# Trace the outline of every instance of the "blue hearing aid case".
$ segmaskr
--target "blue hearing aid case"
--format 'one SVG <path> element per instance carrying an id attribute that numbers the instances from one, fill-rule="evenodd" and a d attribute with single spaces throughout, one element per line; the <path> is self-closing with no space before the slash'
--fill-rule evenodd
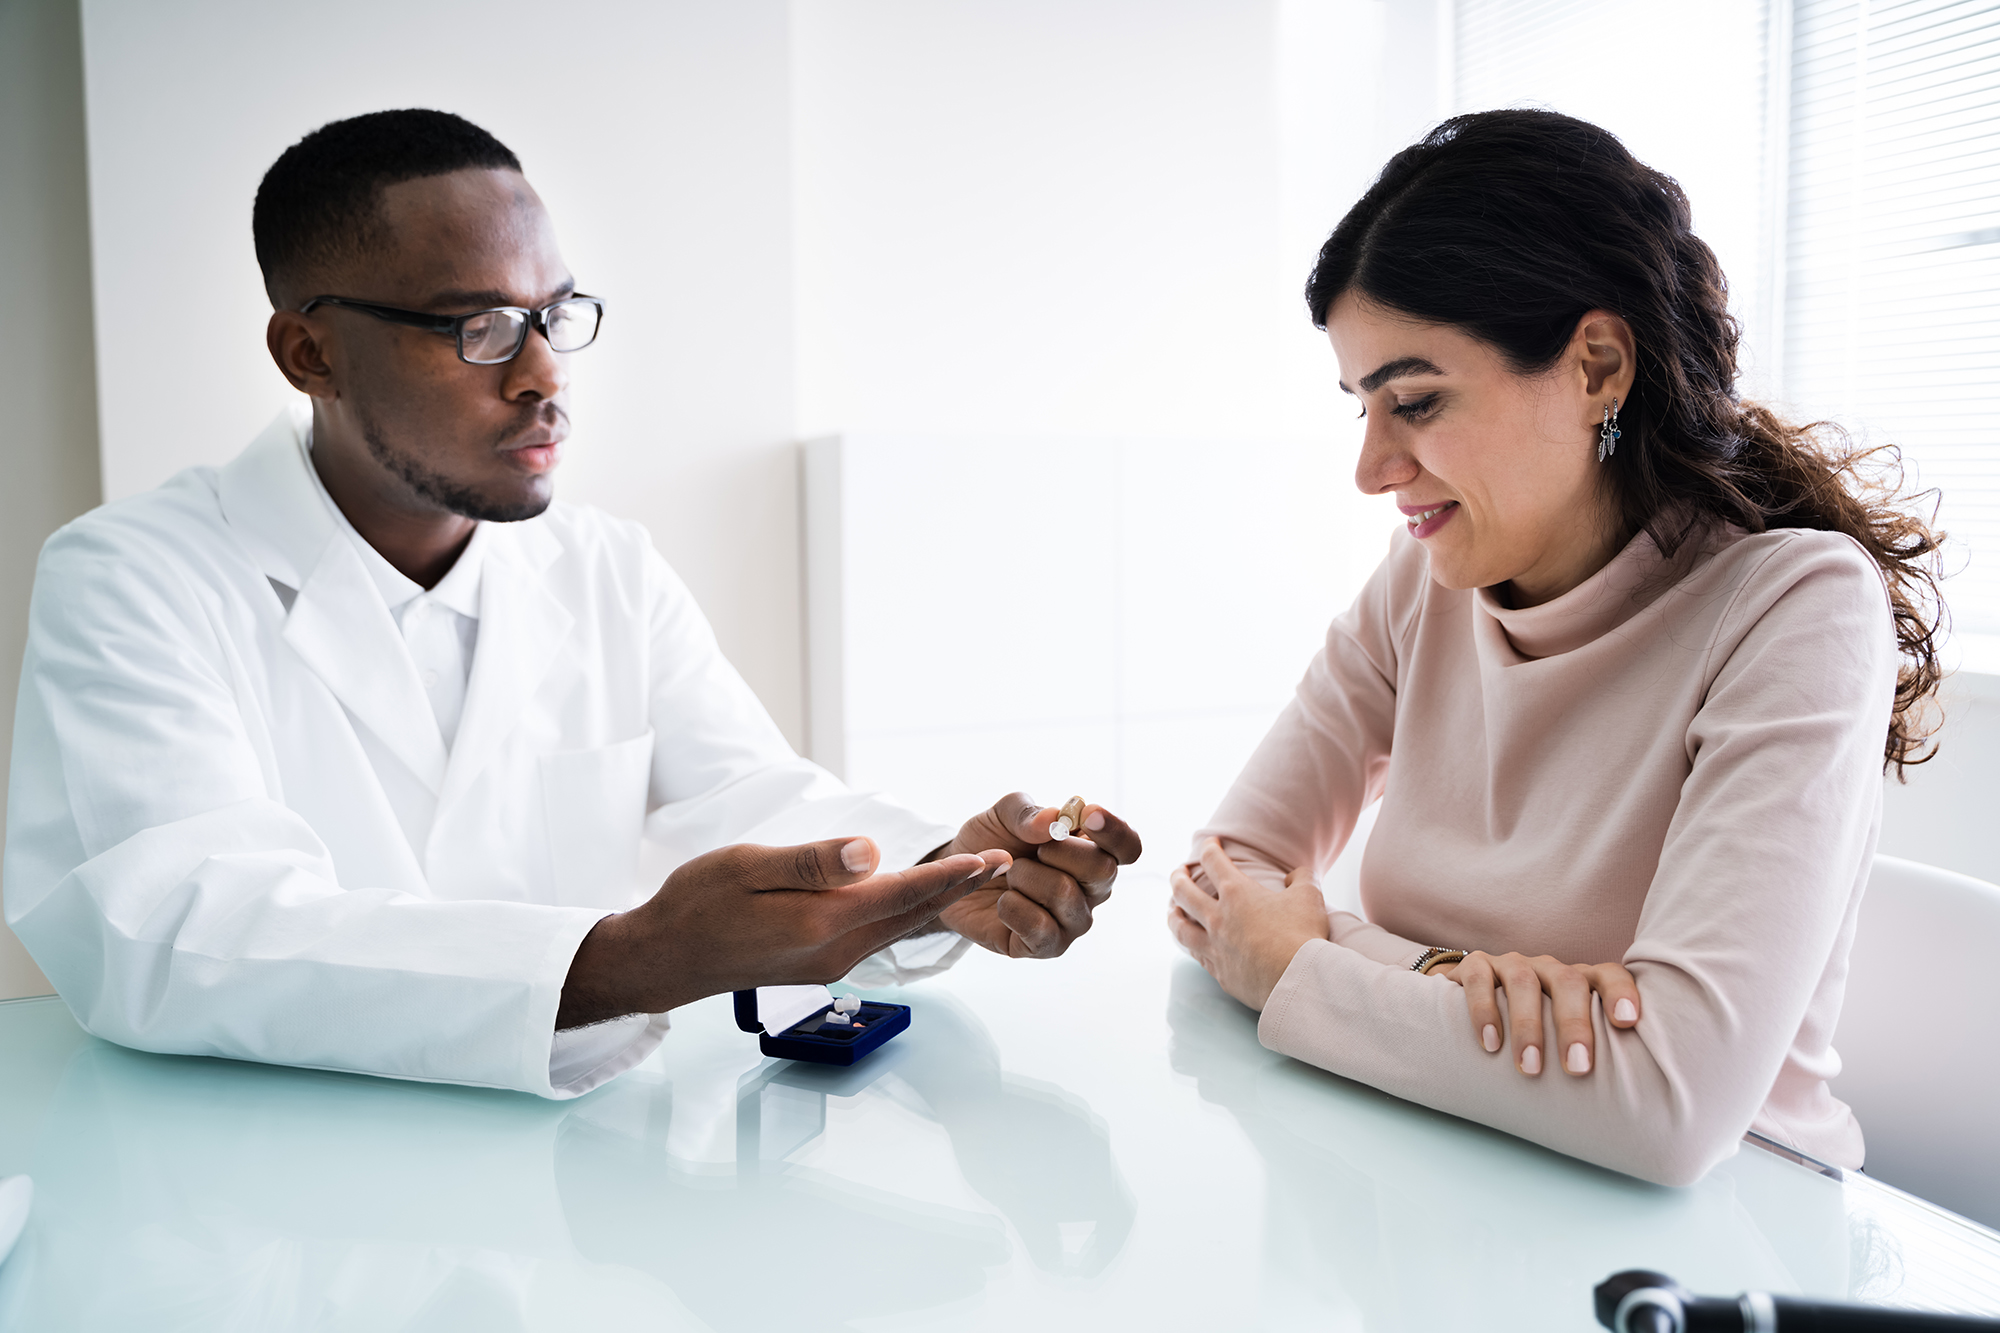
<path id="1" fill-rule="evenodd" d="M 765 987 L 734 992 L 735 1019 L 741 1030 L 759 1035 L 760 1049 L 765 1056 L 839 1066 L 852 1065 L 910 1026 L 911 1011 L 908 1006 L 864 1000 L 852 1019 L 854 1025 L 826 1026 L 835 999 L 826 986 L 813 985 Z"/>

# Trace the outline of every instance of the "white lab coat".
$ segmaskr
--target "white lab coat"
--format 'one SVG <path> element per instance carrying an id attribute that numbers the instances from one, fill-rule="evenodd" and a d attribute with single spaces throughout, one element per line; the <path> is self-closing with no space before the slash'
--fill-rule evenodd
<path id="1" fill-rule="evenodd" d="M 188 469 L 155 491 L 95 510 L 51 537 L 38 563 L 15 727 L 4 871 L 6 918 L 86 1029 L 124 1046 L 577 1096 L 645 1058 L 665 1035 L 665 1016 L 630 1021 L 576 1068 L 575 1051 L 552 1082 L 552 1029 L 562 984 L 579 941 L 606 912 L 634 905 L 658 885 L 642 868 L 738 841 L 783 844 L 864 832 L 880 843 L 885 867 L 912 864 L 953 832 L 881 797 L 857 794 L 793 752 L 718 646 L 698 607 L 637 525 L 571 504 L 483 532 L 476 649 L 456 738 L 449 749 L 388 605 L 310 470 L 307 414 L 286 413 L 227 467 Z M 873 975 L 934 970 L 958 956 L 921 941 L 881 960 Z"/>

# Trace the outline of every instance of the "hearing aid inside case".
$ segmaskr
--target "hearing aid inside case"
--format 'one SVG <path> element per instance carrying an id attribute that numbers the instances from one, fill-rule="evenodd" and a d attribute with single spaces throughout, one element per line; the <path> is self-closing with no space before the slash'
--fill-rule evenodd
<path id="1" fill-rule="evenodd" d="M 910 1026 L 910 1007 L 864 1000 L 857 996 L 834 997 L 824 985 L 771 986 L 734 992 L 735 1018 L 740 1029 L 758 1034 L 760 1049 L 767 1056 L 825 1064 L 850 1065 Z"/>
<path id="2" fill-rule="evenodd" d="M 1074 796 L 1063 805 L 1058 819 L 1053 823 L 1049 831 L 1052 841 L 1062 842 L 1081 828 L 1086 804 L 1080 796 Z"/>

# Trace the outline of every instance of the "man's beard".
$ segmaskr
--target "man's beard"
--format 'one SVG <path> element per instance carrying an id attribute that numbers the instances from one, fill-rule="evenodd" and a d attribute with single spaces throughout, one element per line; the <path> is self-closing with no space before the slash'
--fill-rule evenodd
<path id="1" fill-rule="evenodd" d="M 536 517 L 548 508 L 551 498 L 546 496 L 509 503 L 497 502 L 424 466 L 418 459 L 395 448 L 373 420 L 363 415 L 361 422 L 363 438 L 372 457 L 398 477 L 420 497 L 452 513 L 478 521 L 493 522 L 514 522 Z"/>

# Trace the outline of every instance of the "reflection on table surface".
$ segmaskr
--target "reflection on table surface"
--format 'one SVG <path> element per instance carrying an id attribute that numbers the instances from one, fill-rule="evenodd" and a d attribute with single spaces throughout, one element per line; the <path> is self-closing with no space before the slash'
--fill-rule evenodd
<path id="1" fill-rule="evenodd" d="M 1263 1050 L 1253 1018 L 1174 951 L 1159 924 L 1157 882 L 1131 883 L 1069 959 L 1034 965 L 980 956 L 897 997 L 916 1008 L 912 1030 L 851 1070 L 767 1061 L 733 1024 L 726 995 L 682 1010 L 662 1051 L 627 1077 L 577 1101 L 136 1053 L 85 1037 L 55 1000 L 0 1004 L 0 1171 L 36 1177 L 37 1212 L 0 1277 L 0 1329 L 713 1329 L 1430 1328 L 1449 1310 L 1496 1328 L 1590 1329 L 1589 1287 L 1620 1267 L 1659 1267 L 1699 1290 L 1785 1292 L 2000 1313 L 2000 1236 L 1859 1177 L 1837 1178 L 1750 1148 L 1686 1191 L 1647 1186 L 1390 1098 Z"/>

